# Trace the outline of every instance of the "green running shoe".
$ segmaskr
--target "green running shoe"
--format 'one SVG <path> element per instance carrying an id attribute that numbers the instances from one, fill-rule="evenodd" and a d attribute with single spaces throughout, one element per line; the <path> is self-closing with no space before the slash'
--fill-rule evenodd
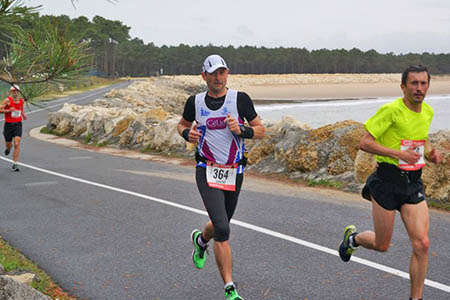
<path id="1" fill-rule="evenodd" d="M 240 296 L 238 294 L 236 288 L 234 285 L 230 285 L 232 286 L 228 286 L 225 290 L 225 296 L 226 300 L 245 300 Z"/>
<path id="2" fill-rule="evenodd" d="M 356 231 L 356 227 L 353 225 L 348 225 L 344 230 L 344 235 L 342 243 L 340 244 L 339 251 L 340 258 L 345 262 L 347 262 L 350 260 L 351 256 L 355 249 L 350 245 L 349 237 L 352 235 L 357 233 Z"/>
<path id="3" fill-rule="evenodd" d="M 192 244 L 193 242 L 194 248 L 192 254 L 192 259 L 194 264 L 196 268 L 200 269 L 204 268 L 205 262 L 206 262 L 207 252 L 207 246 L 203 248 L 197 242 L 198 237 L 201 235 L 201 231 L 200 231 L 196 229 L 191 233 Z"/>
<path id="4" fill-rule="evenodd" d="M 17 164 L 14 163 L 12 166 L 12 171 L 16 172 L 20 171 L 20 170 Z"/>

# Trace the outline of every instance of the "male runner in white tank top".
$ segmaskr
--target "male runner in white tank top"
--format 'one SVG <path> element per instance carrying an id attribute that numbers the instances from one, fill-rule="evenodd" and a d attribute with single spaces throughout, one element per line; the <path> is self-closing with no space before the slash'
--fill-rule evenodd
<path id="1" fill-rule="evenodd" d="M 264 137 L 265 130 L 249 96 L 245 93 L 232 90 L 226 87 L 229 70 L 223 58 L 218 55 L 210 55 L 204 60 L 202 76 L 208 87 L 208 91 L 191 97 L 187 100 L 182 117 L 178 125 L 178 132 L 189 142 L 197 144 L 196 159 L 196 182 L 210 220 L 205 226 L 203 231 L 195 230 L 190 234 L 194 247 L 192 258 L 195 266 L 200 270 L 204 267 L 206 259 L 206 250 L 210 239 L 214 239 L 214 251 L 217 265 L 225 286 L 225 299 L 230 300 L 243 300 L 238 294 L 232 278 L 232 255 L 229 243 L 230 228 L 229 224 L 237 204 L 238 197 L 243 180 L 243 174 L 246 161 L 244 139 L 249 138 L 259 139 Z M 244 126 L 244 120 L 248 122 L 249 126 Z"/>

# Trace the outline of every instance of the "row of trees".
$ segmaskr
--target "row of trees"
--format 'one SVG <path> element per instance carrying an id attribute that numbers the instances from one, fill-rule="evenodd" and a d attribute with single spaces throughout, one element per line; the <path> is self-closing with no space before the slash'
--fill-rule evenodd
<path id="1" fill-rule="evenodd" d="M 27 30 L 36 27 L 36 21 L 52 24 L 57 27 L 59 31 L 83 42 L 90 46 L 89 54 L 91 55 L 90 69 L 97 71 L 99 75 L 110 76 L 149 76 L 162 73 L 167 75 L 186 74 L 197 74 L 201 71 L 200 67 L 203 60 L 208 54 L 217 53 L 223 56 L 229 65 L 232 73 L 253 74 L 312 73 L 387 73 L 400 72 L 408 65 L 421 63 L 428 66 L 433 74 L 450 74 L 450 53 L 444 54 L 432 54 L 428 53 L 396 55 L 392 53 L 382 54 L 374 50 L 364 51 L 355 48 L 350 50 L 340 49 L 330 50 L 326 49 L 314 50 L 308 50 L 304 48 L 271 48 L 247 46 L 243 47 L 223 46 L 191 46 L 183 44 L 176 46 L 157 46 L 152 43 L 145 44 L 142 40 L 137 38 L 131 39 L 129 32 L 130 28 L 119 21 L 108 20 L 98 15 L 91 20 L 85 17 L 71 19 L 67 16 L 41 16 L 36 13 L 25 15 L 20 21 L 20 25 Z M 1 44 L 0 49 L 6 49 Z"/>
<path id="2" fill-rule="evenodd" d="M 217 47 L 212 45 L 204 46 L 190 46 L 181 44 L 174 47 L 156 47 L 152 43 L 145 45 L 141 40 L 135 39 L 120 45 L 118 55 L 125 54 L 121 52 L 126 48 L 125 55 L 121 56 L 120 61 L 124 64 L 120 74 L 141 75 L 150 75 L 162 67 L 165 74 L 199 74 L 201 63 L 208 54 L 217 53 L 224 57 L 233 73 L 246 74 L 274 74 L 297 73 L 398 73 L 403 71 L 406 66 L 413 64 L 423 64 L 428 66 L 432 73 L 446 74 L 450 73 L 450 54 L 431 54 L 427 53 L 419 54 L 393 55 L 393 53 L 381 54 L 373 50 L 365 52 L 355 48 L 350 50 L 340 49 L 331 50 L 323 49 L 310 51 L 304 48 L 271 48 L 246 46 L 236 48 L 232 46 L 224 47 Z"/>
<path id="3" fill-rule="evenodd" d="M 200 66 L 206 56 L 210 54 L 217 53 L 224 57 L 233 73 L 248 74 L 318 73 L 398 73 L 403 71 L 406 66 L 413 64 L 423 64 L 429 67 L 432 73 L 439 74 L 450 74 L 450 53 L 444 54 L 432 54 L 428 53 L 396 55 L 392 53 L 380 54 L 374 50 L 364 51 L 355 48 L 350 50 L 340 49 L 331 50 L 323 49 L 310 51 L 304 48 L 272 48 L 245 46 L 236 48 L 232 46 L 227 47 L 210 45 L 204 46 L 191 46 L 183 44 L 176 46 L 156 46 L 152 43 L 145 44 L 141 39 L 135 38 L 131 39 L 125 39 L 116 44 L 109 44 L 109 56 L 96 56 L 96 66 L 106 74 L 111 75 L 115 72 L 122 76 L 148 76 L 153 75 L 163 70 L 164 74 L 176 75 L 181 74 L 198 74 L 201 70 Z M 108 60 L 110 68 L 106 68 Z M 97 49 L 95 53 L 102 53 Z"/>

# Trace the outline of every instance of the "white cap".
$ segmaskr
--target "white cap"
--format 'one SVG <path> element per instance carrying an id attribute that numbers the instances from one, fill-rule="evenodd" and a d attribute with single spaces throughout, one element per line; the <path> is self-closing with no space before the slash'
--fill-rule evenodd
<path id="1" fill-rule="evenodd" d="M 15 90 L 20 91 L 20 89 L 18 85 L 16 84 L 12 86 L 11 85 L 10 91 L 11 91 Z"/>
<path id="2" fill-rule="evenodd" d="M 214 54 L 209 56 L 208 56 L 205 60 L 203 64 L 203 72 L 212 73 L 216 71 L 217 69 L 222 68 L 228 69 L 226 63 L 222 57 L 216 54 Z"/>

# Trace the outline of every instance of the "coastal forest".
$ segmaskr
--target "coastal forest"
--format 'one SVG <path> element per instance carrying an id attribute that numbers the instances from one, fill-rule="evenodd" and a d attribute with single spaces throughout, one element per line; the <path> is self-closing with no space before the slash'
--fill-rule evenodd
<path id="1" fill-rule="evenodd" d="M 272 48 L 249 46 L 236 47 L 232 46 L 199 45 L 157 46 L 151 42 L 146 44 L 140 38 L 131 38 L 129 32 L 131 28 L 120 21 L 106 19 L 100 16 L 96 16 L 91 20 L 85 17 L 71 18 L 64 15 L 59 16 L 41 15 L 35 13 L 24 16 L 17 20 L 18 24 L 26 30 L 35 27 L 37 22 L 48 22 L 57 27 L 61 34 L 67 35 L 89 45 L 90 63 L 91 74 L 106 77 L 170 75 L 191 74 L 200 74 L 202 61 L 208 54 L 217 53 L 225 58 L 232 74 L 275 74 L 298 73 L 400 73 L 408 65 L 421 63 L 427 66 L 433 74 L 450 74 L 450 53 L 410 53 L 406 54 L 380 53 L 374 50 L 364 51 L 354 48 L 350 50 L 342 49 L 322 49 L 310 50 L 303 48 Z M 0 42 L 0 57 L 4 57 L 8 51 L 8 44 Z"/>

